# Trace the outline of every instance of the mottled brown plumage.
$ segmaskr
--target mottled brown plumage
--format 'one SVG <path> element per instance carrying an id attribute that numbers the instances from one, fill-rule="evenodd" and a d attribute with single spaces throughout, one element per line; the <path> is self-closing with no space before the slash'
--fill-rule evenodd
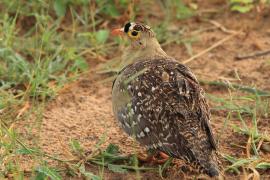
<path id="1" fill-rule="evenodd" d="M 191 163 L 210 176 L 216 176 L 219 174 L 215 159 L 216 144 L 209 124 L 210 114 L 208 106 L 204 97 L 204 91 L 200 86 L 196 78 L 189 68 L 179 63 L 174 59 L 170 57 L 162 50 L 150 28 L 138 23 L 132 23 L 126 25 L 123 31 L 132 36 L 129 32 L 135 30 L 141 34 L 139 38 L 134 39 L 131 37 L 132 48 L 129 49 L 124 57 L 128 60 L 129 64 L 120 72 L 114 83 L 112 92 L 113 100 L 113 110 L 115 115 L 124 131 L 135 138 L 148 149 L 161 151 L 173 157 L 183 159 Z"/>

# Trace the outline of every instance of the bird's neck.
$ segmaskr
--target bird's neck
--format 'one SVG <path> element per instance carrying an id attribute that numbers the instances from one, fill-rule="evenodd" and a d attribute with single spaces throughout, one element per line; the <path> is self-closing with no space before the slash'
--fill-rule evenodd
<path id="1" fill-rule="evenodd" d="M 145 43 L 143 47 L 138 47 L 140 46 L 134 47 L 129 47 L 125 52 L 123 56 L 123 60 L 127 62 L 127 64 L 129 64 L 140 61 L 145 61 L 168 57 L 168 56 L 165 52 L 161 47 L 157 40 L 155 38 L 151 38 Z"/>

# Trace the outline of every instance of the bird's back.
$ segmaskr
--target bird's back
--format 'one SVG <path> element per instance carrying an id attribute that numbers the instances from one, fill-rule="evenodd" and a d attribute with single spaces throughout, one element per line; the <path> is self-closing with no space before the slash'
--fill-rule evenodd
<path id="1" fill-rule="evenodd" d="M 130 135 L 135 137 L 138 141 L 149 149 L 162 151 L 173 157 L 184 159 L 192 163 L 197 165 L 205 172 L 211 176 L 217 175 L 218 171 L 214 161 L 216 146 L 209 123 L 209 109 L 204 97 L 204 93 L 197 80 L 189 68 L 171 59 L 166 59 L 158 59 L 146 61 L 142 61 L 129 65 L 120 72 L 113 86 L 113 107 L 114 113 L 120 123 L 121 127 Z"/>

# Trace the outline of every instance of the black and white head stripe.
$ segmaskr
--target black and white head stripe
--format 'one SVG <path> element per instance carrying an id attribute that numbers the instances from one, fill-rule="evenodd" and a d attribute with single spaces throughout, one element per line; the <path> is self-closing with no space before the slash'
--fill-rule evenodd
<path id="1" fill-rule="evenodd" d="M 124 28 L 124 32 L 127 33 L 128 31 L 134 29 L 132 30 L 139 31 L 146 31 L 151 29 L 149 26 L 141 24 L 142 23 L 139 23 L 129 22 L 125 24 Z"/>
<path id="2" fill-rule="evenodd" d="M 125 23 L 124 30 L 124 32 L 127 33 L 128 32 L 131 25 L 131 23 L 129 21 L 126 25 Z"/>

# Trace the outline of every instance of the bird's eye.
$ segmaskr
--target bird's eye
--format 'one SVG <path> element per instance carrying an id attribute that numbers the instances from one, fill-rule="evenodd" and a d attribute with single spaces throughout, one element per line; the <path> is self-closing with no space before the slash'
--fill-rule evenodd
<path id="1" fill-rule="evenodd" d="M 128 35 L 132 38 L 137 39 L 139 37 L 140 33 L 141 32 L 134 30 L 132 30 L 128 32 Z"/>
<path id="2" fill-rule="evenodd" d="M 133 31 L 131 32 L 132 36 L 137 36 L 138 34 L 138 32 L 137 31 Z"/>

